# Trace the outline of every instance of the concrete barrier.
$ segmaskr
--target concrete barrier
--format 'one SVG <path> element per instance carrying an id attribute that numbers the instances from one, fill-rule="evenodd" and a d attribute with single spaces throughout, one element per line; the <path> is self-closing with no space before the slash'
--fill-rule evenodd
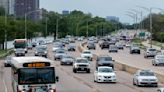
<path id="1" fill-rule="evenodd" d="M 131 74 L 134 74 L 137 70 L 141 69 L 136 67 L 135 67 L 127 65 L 127 64 L 122 63 L 118 61 L 115 61 L 114 64 L 115 68 L 118 70 L 127 72 Z M 157 77 L 161 83 L 164 83 L 164 74 L 161 74 L 157 72 L 155 72 Z M 81 49 L 83 52 L 84 49 L 84 45 L 85 47 L 86 42 L 85 42 L 80 45 L 82 46 L 78 46 L 80 51 Z M 97 59 L 97 55 L 95 54 L 93 54 L 93 60 L 95 61 Z"/>

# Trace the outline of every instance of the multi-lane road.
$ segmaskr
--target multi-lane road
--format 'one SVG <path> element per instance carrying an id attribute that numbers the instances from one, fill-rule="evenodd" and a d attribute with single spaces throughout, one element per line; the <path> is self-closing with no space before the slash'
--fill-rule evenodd
<path id="1" fill-rule="evenodd" d="M 86 73 L 76 73 L 76 74 L 72 72 L 72 66 L 62 66 L 60 65 L 60 61 L 54 61 L 54 59 L 53 57 L 52 46 L 50 43 L 48 46 L 49 53 L 48 51 L 48 58 L 52 60 L 53 60 L 55 64 L 57 74 L 59 77 L 59 81 L 57 84 L 57 92 L 156 92 L 154 91 L 158 88 L 152 87 L 141 87 L 133 86 L 132 81 L 132 79 L 133 75 L 123 71 L 120 71 L 116 69 L 117 81 L 117 83 L 116 84 L 112 83 L 94 83 L 94 78 L 93 74 L 95 70 L 95 61 L 92 61 L 91 64 L 91 72 L 90 74 Z M 127 63 L 133 66 L 134 65 L 138 66 L 142 68 L 150 68 L 156 71 L 162 71 L 162 74 L 164 69 L 163 67 L 156 67 L 154 68 L 151 64 L 151 60 L 149 59 L 145 59 L 144 60 L 143 55 L 130 55 L 128 49 L 126 49 L 117 53 L 108 53 L 108 50 L 101 50 L 97 44 L 97 48 L 96 50 L 92 50 L 93 53 L 98 55 L 101 54 L 108 54 L 112 56 L 115 60 L 122 62 Z M 3 67 L 3 60 L 0 60 L 0 92 L 14 92 L 12 91 L 11 82 L 11 71 L 10 67 Z M 80 52 L 77 50 L 74 52 L 66 52 L 69 54 L 75 56 L 73 57 L 78 57 L 80 56 Z M 34 51 L 32 50 L 28 52 L 29 53 L 25 56 L 32 56 L 34 55 Z M 159 86 L 160 87 L 164 87 L 164 85 L 160 83 Z M 78 45 L 81 43 L 77 42 L 76 41 L 76 45 Z"/>

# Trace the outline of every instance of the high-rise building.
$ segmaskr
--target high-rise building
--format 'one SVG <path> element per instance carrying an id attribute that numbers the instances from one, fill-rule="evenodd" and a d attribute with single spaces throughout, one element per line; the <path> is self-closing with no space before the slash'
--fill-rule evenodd
<path id="1" fill-rule="evenodd" d="M 0 6 L 4 8 L 7 13 L 9 13 L 9 0 L 0 0 Z"/>
<path id="2" fill-rule="evenodd" d="M 37 20 L 39 19 L 39 14 L 41 13 L 37 12 L 31 12 L 39 9 L 39 0 L 15 0 L 15 16 L 18 17 L 24 18 L 26 13 L 27 15 L 27 17 L 28 19 Z"/>
<path id="3" fill-rule="evenodd" d="M 115 16 L 107 16 L 106 19 L 107 21 L 114 22 L 119 22 L 119 18 Z"/>
<path id="4" fill-rule="evenodd" d="M 0 0 L 0 6 L 4 8 L 7 14 L 12 15 L 10 14 L 14 14 L 14 1 L 16 0 Z"/>

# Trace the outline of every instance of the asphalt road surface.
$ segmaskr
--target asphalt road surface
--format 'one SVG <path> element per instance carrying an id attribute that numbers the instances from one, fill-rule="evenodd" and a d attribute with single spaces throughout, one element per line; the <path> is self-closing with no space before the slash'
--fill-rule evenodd
<path id="1" fill-rule="evenodd" d="M 132 77 L 134 76 L 130 74 L 123 71 L 118 71 L 116 70 L 117 79 L 117 83 L 116 84 L 112 83 L 94 83 L 93 72 L 94 74 L 95 68 L 95 61 L 92 61 L 91 64 L 91 72 L 90 74 L 86 73 L 76 73 L 76 74 L 72 72 L 72 66 L 62 66 L 60 65 L 60 61 L 54 61 L 54 57 L 53 59 L 52 44 L 48 45 L 48 51 L 49 49 L 48 58 L 52 60 L 53 60 L 55 64 L 57 74 L 59 77 L 59 81 L 57 84 L 57 92 L 156 92 L 154 91 L 158 88 L 154 87 L 141 87 L 133 86 L 132 81 Z M 14 92 L 12 91 L 11 82 L 11 71 L 10 67 L 3 67 L 3 60 L 0 60 L 0 92 Z M 144 60 L 143 62 L 147 62 L 145 64 L 145 67 L 148 66 L 148 62 L 150 63 L 150 60 L 148 59 L 144 59 L 143 56 L 139 55 L 129 55 L 128 49 L 126 49 L 122 51 L 119 51 L 119 53 L 111 53 L 112 57 L 115 59 L 119 59 L 125 62 L 130 62 L 135 61 L 142 62 L 142 61 L 139 60 Z M 102 50 L 97 46 L 98 49 L 96 50 L 92 50 L 93 53 L 105 54 L 109 54 L 107 50 Z M 75 56 L 73 57 L 78 57 L 80 56 L 80 52 L 76 50 L 75 52 L 66 52 L 69 54 Z M 25 56 L 32 56 L 34 55 L 34 51 L 32 50 L 28 52 L 29 53 Z M 164 87 L 164 85 L 160 83 L 159 86 L 160 87 Z M 81 43 L 77 42 L 76 45 L 78 45 Z M 159 67 L 159 69 L 164 69 L 161 67 Z M 151 66 L 151 64 L 149 65 L 150 66 Z"/>

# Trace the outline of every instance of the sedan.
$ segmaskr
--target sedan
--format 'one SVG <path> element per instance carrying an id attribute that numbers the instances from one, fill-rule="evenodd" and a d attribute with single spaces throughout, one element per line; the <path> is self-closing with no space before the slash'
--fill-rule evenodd
<path id="1" fill-rule="evenodd" d="M 99 82 L 97 83 L 102 82 L 111 82 L 116 83 L 116 76 L 115 72 L 114 72 L 112 67 L 100 66 L 102 67 L 98 67 L 96 71 L 94 73 L 94 82 Z"/>
<path id="2" fill-rule="evenodd" d="M 133 85 L 142 86 L 153 86 L 158 87 L 158 80 L 155 74 L 152 70 L 139 70 L 134 74 L 133 81 Z"/>
<path id="3" fill-rule="evenodd" d="M 162 64 L 164 64 L 164 55 L 156 55 L 154 59 L 152 61 L 152 65 L 155 66 Z"/>
<path id="4" fill-rule="evenodd" d="M 73 65 L 73 63 L 75 60 L 76 59 L 71 56 L 67 55 L 66 55 L 62 57 L 60 64 L 62 65 L 66 64 L 69 65 Z"/>

